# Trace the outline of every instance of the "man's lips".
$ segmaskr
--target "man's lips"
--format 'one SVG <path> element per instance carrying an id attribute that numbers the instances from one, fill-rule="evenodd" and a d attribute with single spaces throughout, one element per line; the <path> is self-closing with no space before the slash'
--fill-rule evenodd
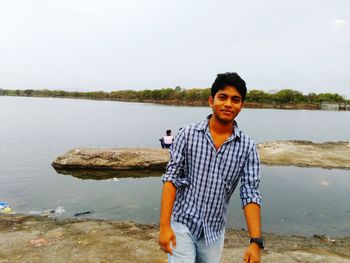
<path id="1" fill-rule="evenodd" d="M 220 110 L 225 113 L 233 114 L 233 112 L 228 110 Z"/>

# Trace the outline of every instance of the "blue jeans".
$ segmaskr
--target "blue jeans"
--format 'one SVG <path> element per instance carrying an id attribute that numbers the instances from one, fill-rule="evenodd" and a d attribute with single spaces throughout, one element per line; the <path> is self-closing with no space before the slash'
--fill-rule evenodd
<path id="1" fill-rule="evenodd" d="M 187 226 L 178 222 L 172 221 L 171 224 L 173 230 L 176 236 L 176 248 L 173 248 L 173 257 L 168 253 L 168 263 L 219 263 L 220 261 L 224 243 L 224 237 L 225 231 L 223 230 L 219 237 L 217 241 L 209 246 L 206 246 L 203 234 L 199 240 L 198 240 L 191 234 Z"/>

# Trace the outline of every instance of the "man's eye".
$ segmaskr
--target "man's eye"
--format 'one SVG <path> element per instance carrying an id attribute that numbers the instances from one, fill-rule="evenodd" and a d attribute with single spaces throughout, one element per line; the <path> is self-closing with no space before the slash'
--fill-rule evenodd
<path id="1" fill-rule="evenodd" d="M 224 100 L 224 96 L 218 96 L 219 100 Z"/>

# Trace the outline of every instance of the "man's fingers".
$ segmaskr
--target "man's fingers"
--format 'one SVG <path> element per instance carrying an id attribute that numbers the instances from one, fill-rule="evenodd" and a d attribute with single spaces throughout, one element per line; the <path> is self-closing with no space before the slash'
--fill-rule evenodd
<path id="1" fill-rule="evenodd" d="M 159 247 L 166 253 L 171 253 L 169 254 L 173 255 L 172 249 L 169 243 L 168 245 L 162 246 Z"/>
<path id="2" fill-rule="evenodd" d="M 169 245 L 168 253 L 170 253 L 170 255 L 174 256 L 173 255 L 173 251 L 171 247 Z"/>
<path id="3" fill-rule="evenodd" d="M 260 263 L 261 261 L 256 258 L 251 257 L 250 261 L 248 262 L 251 263 Z"/>
<path id="4" fill-rule="evenodd" d="M 176 237 L 177 236 L 173 235 L 171 241 L 172 239 L 172 244 L 175 249 L 176 247 Z"/>
<path id="5" fill-rule="evenodd" d="M 243 263 L 249 263 L 249 258 L 250 258 L 248 253 L 246 252 L 243 257 Z"/>
<path id="6" fill-rule="evenodd" d="M 172 249 L 170 245 L 167 245 L 163 250 L 165 251 L 163 252 L 170 253 L 172 256 L 173 254 Z"/>
<path id="7" fill-rule="evenodd" d="M 159 242 L 160 248 L 166 253 L 170 253 L 172 256 L 173 254 L 173 250 L 171 249 L 176 247 L 176 237 L 171 228 L 170 227 L 169 231 L 160 233 Z"/>

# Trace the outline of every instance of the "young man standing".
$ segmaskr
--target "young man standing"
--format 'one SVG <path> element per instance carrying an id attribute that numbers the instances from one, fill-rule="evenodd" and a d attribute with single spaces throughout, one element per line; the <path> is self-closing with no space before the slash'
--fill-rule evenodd
<path id="1" fill-rule="evenodd" d="M 242 108 L 246 93 L 246 85 L 237 73 L 219 74 L 211 87 L 211 95 L 208 100 L 213 113 L 203 120 L 181 129 L 170 149 L 170 160 L 167 166 L 166 173 L 162 176 L 163 186 L 161 209 L 159 243 L 162 250 L 168 254 L 169 263 L 219 263 L 223 248 L 227 209 L 229 200 L 239 181 L 241 181 L 240 194 L 247 224 L 251 239 L 243 257 L 243 262 L 252 263 L 260 262 L 260 250 L 263 246 L 261 237 L 260 210 L 261 197 L 258 188 L 260 180 L 259 169 L 259 159 L 255 143 L 239 129 L 234 119 L 239 113 Z"/>

